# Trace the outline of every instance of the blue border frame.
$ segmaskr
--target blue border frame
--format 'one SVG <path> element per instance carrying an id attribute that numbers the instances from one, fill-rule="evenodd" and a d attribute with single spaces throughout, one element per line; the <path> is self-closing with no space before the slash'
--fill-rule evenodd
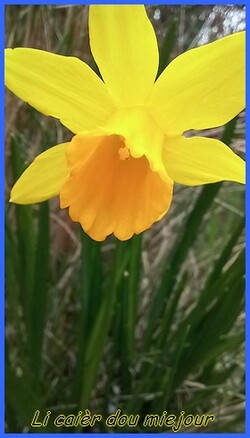
<path id="1" fill-rule="evenodd" d="M 0 107 L 0 136 L 1 142 L 0 177 L 0 204 L 1 208 L 0 221 L 0 242 L 2 242 L 0 249 L 0 278 L 4 279 L 4 184 L 4 91 L 4 18 L 4 9 L 6 5 L 59 5 L 104 4 L 143 4 L 154 5 L 152 4 L 187 5 L 246 5 L 247 50 L 246 48 L 247 55 L 249 48 L 248 23 L 250 20 L 250 7 L 247 2 L 235 0 L 231 1 L 222 0 L 214 1 L 208 1 L 202 0 L 198 1 L 186 0 L 185 2 L 176 0 L 152 0 L 148 2 L 134 1 L 129 0 L 121 1 L 109 1 L 101 0 L 80 2 L 75 0 L 47 1 L 42 0 L 38 1 L 7 0 L 4 3 L 0 2 L 0 29 L 1 35 L 0 42 L 1 64 L 0 75 L 0 95 L 2 103 Z M 3 335 L 1 338 L 0 352 L 1 356 L 0 367 L 0 377 L 1 387 L 4 388 L 4 308 L 5 304 L 4 295 L 4 280 L 2 283 L 2 290 L 0 312 L 1 331 Z M 30 433 L 4 433 L 5 390 L 0 393 L 0 432 L 1 436 L 15 437 L 18 435 L 29 436 Z M 245 433 L 232 433 L 230 436 L 242 437 L 247 436 L 250 431 L 250 421 L 246 412 L 246 419 L 245 423 L 246 429 Z M 249 128 L 249 116 L 247 111 L 246 116 L 246 145 L 250 139 Z M 247 170 L 246 205 L 246 211 L 249 204 L 249 192 L 248 188 L 250 175 Z M 246 222 L 246 243 L 249 237 L 250 220 L 247 215 Z M 44 434 L 47 438 L 56 435 L 53 433 L 31 433 L 35 437 L 40 437 Z M 215 438 L 224 435 L 219 433 L 200 433 L 199 436 L 204 436 L 211 435 Z M 74 437 L 78 433 L 58 433 L 66 437 Z M 246 392 L 248 401 L 249 383 L 248 376 L 246 376 Z M 116 433 L 116 435 L 123 436 L 137 435 L 137 433 Z M 246 351 L 246 360 L 248 359 L 249 351 L 249 344 L 247 336 Z M 182 436 L 193 437 L 198 436 L 193 433 L 181 433 Z M 249 301 L 246 293 L 246 310 L 248 315 Z M 150 433 L 150 437 L 158 436 L 158 433 Z M 109 433 L 96 433 L 97 437 Z M 249 73 L 248 62 L 248 55 L 247 62 L 246 72 Z M 249 260 L 248 251 L 246 261 L 246 268 Z M 248 277 L 246 280 L 246 290 L 248 290 Z M 248 88 L 248 83 L 246 95 L 248 104 Z M 250 151 L 246 153 L 247 162 Z M 164 435 L 172 436 L 174 434 L 164 433 Z M 88 436 L 92 436 L 92 433 L 84 433 Z M 143 436 L 149 435 L 148 433 L 139 434 Z M 247 318 L 246 329 L 248 325 L 248 320 Z"/>
<path id="2" fill-rule="evenodd" d="M 245 306 L 246 310 L 246 321 L 245 325 L 246 333 L 246 345 L 245 350 L 246 358 L 246 372 L 248 367 L 249 347 L 248 331 L 249 323 L 248 315 L 249 311 L 250 302 L 247 293 L 249 289 L 249 282 L 248 275 L 247 266 L 249 266 L 249 259 L 248 246 L 250 222 L 249 216 L 246 213 L 246 261 L 245 265 L 246 279 L 246 302 Z M 246 5 L 246 64 L 246 108 L 248 108 L 249 102 L 249 84 L 247 80 L 249 72 L 249 58 L 248 54 L 250 45 L 249 42 L 249 36 L 248 32 L 250 17 L 250 10 L 249 5 Z M 249 187 L 250 177 L 248 167 L 249 152 L 246 147 L 246 198 L 245 211 L 248 212 L 249 198 L 250 194 L 249 191 Z M 250 420 L 247 414 L 249 391 L 249 380 L 247 372 L 245 380 L 246 384 L 246 418 L 245 422 L 246 434 L 247 436 L 250 431 Z M 249 113 L 247 109 L 246 114 L 246 146 L 249 142 L 250 137 L 249 128 Z"/>
<path id="3" fill-rule="evenodd" d="M 4 240 L 5 236 L 4 229 L 4 171 L 5 164 L 4 144 L 4 115 L 5 117 L 4 108 L 4 70 L 3 67 L 0 70 L 0 95 L 1 99 L 0 112 L 0 142 L 1 146 L 0 165 L 0 206 L 1 210 L 0 215 L 0 241 L 3 243 L 0 246 L 0 278 L 3 279 L 1 284 L 2 288 L 0 311 L 1 334 L 2 333 L 1 339 L 0 352 L 1 357 L 0 364 L 0 377 L 1 387 L 4 388 L 5 379 L 4 374 L 4 344 L 5 322 L 4 307 L 5 309 L 5 291 L 4 286 L 5 270 L 4 257 L 5 253 L 4 249 L 5 247 Z M 2 67 L 4 63 L 4 6 L 1 2 L 0 7 L 0 28 L 1 36 L 0 40 L 1 48 L 0 53 L 1 59 L 0 64 Z M 2 390 L 0 396 L 0 409 L 3 414 L 0 417 L 0 432 L 4 431 L 4 417 L 5 395 L 5 390 Z"/>
<path id="4" fill-rule="evenodd" d="M 213 1 L 208 1 L 204 0 L 196 1 L 188 0 L 184 2 L 176 0 L 171 1 L 169 0 L 162 0 L 156 1 L 156 0 L 141 2 L 143 1 L 133 1 L 129 0 L 119 1 L 108 1 L 102 0 L 81 2 L 76 0 L 67 1 L 67 0 L 58 1 L 54 0 L 49 2 L 42 0 L 29 1 L 29 0 L 24 1 L 20 0 L 19 1 L 13 0 L 4 1 L 4 5 L 43 5 L 41 4 L 48 5 L 71 5 L 102 4 L 135 4 L 154 5 L 152 4 L 161 5 L 159 4 L 166 5 L 226 5 L 244 5 L 247 3 L 239 0 L 229 1 L 225 0 Z"/>
<path id="5" fill-rule="evenodd" d="M 0 214 L 0 241 L 3 243 L 0 246 L 0 278 L 3 279 L 1 285 L 1 291 L 0 318 L 0 329 L 2 334 L 0 342 L 0 378 L 1 386 L 3 389 L 5 380 L 4 375 L 4 344 L 5 322 L 4 312 L 5 304 L 5 291 L 4 286 L 5 270 L 4 257 L 5 253 L 4 248 L 5 248 L 4 241 L 5 236 L 4 229 L 4 171 L 5 164 L 4 141 L 4 115 L 5 117 L 4 108 L 4 70 L 3 67 L 0 70 L 0 96 L 1 100 L 0 111 L 0 142 L 1 146 L 0 165 Z M 0 64 L 2 67 L 4 63 L 4 6 L 1 2 L 0 7 L 0 30 L 1 34 L 0 41 L 1 46 L 0 55 Z M 5 390 L 2 390 L 0 394 L 0 409 L 2 413 L 0 416 L 0 431 L 4 433 L 4 412 L 5 394 Z"/>

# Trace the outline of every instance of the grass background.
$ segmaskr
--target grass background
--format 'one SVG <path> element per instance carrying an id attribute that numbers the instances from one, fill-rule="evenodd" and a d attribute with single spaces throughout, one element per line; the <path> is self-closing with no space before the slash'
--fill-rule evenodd
<path id="1" fill-rule="evenodd" d="M 127 414 L 161 413 L 165 410 L 178 416 L 181 410 L 191 414 L 213 413 L 217 419 L 204 430 L 210 432 L 243 432 L 244 427 L 244 187 L 228 182 L 192 188 L 176 185 L 174 200 L 168 215 L 144 234 L 123 243 L 111 237 L 101 244 L 93 241 L 75 224 L 68 219 L 67 211 L 60 210 L 57 198 L 35 206 L 17 206 L 8 204 L 10 188 L 34 157 L 44 149 L 71 138 L 72 134 L 56 120 L 41 115 L 7 91 L 6 96 L 6 432 L 80 432 L 79 428 L 55 428 L 52 420 L 44 430 L 30 428 L 30 423 L 36 409 L 52 412 L 52 418 L 61 413 L 76 413 L 87 408 L 106 417 L 118 409 Z M 30 6 L 6 6 L 6 47 L 22 46 L 39 48 L 62 54 L 78 56 L 98 71 L 90 52 L 87 26 L 88 8 L 84 6 Z M 244 28 L 244 7 L 235 6 L 148 6 L 147 11 L 156 31 L 160 48 L 160 73 L 170 60 L 183 51 Z M 242 157 L 244 152 L 244 113 L 224 127 L 211 130 L 201 134 L 225 140 Z M 107 428 L 104 420 L 94 428 L 84 429 L 91 432 L 134 431 L 127 428 Z M 139 422 L 136 432 L 166 431 L 166 427 L 145 429 Z M 181 431 L 201 432 L 201 429 L 188 428 Z"/>

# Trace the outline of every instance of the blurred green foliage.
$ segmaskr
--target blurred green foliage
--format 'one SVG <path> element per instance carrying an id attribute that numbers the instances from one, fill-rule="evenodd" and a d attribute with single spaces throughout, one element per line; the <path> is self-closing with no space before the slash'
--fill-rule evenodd
<path id="1" fill-rule="evenodd" d="M 77 224 L 72 224 L 64 211 L 60 211 L 56 200 L 33 206 L 19 206 L 6 203 L 6 432 L 57 431 L 51 420 L 43 430 L 32 430 L 30 423 L 35 411 L 52 411 L 52 415 L 76 413 L 87 408 L 106 417 L 118 409 L 127 414 L 138 414 L 142 417 L 148 413 L 161 413 L 165 410 L 178 416 L 181 410 L 191 414 L 214 413 L 217 419 L 205 430 L 209 432 L 240 432 L 244 430 L 244 193 L 242 186 L 231 183 L 221 183 L 193 189 L 177 187 L 170 214 L 142 236 L 137 236 L 127 242 L 119 242 L 112 237 L 102 244 L 92 241 Z M 88 45 L 86 24 L 87 8 L 83 6 L 6 6 L 6 45 L 36 47 L 81 57 L 94 67 Z M 69 138 L 70 134 L 56 121 L 45 117 L 18 101 L 10 92 L 6 95 L 6 154 L 7 200 L 10 187 L 35 155 L 44 149 Z M 214 6 L 156 7 L 147 7 L 161 44 L 160 72 L 180 49 L 187 49 L 205 25 L 214 10 Z M 244 116 L 240 115 L 225 127 L 207 134 L 221 139 L 241 153 L 244 140 Z M 164 432 L 166 428 L 145 428 L 139 423 L 136 432 Z M 213 18 L 222 26 L 226 11 L 225 7 Z M 102 421 L 91 431 L 112 431 Z M 81 431 L 61 427 L 60 432 Z"/>

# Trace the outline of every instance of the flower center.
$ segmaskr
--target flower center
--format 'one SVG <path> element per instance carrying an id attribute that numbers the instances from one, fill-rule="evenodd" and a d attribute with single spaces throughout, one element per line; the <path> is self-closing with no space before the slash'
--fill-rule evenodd
<path id="1" fill-rule="evenodd" d="M 116 111 L 106 123 L 104 128 L 106 132 L 116 134 L 123 143 L 119 149 L 120 160 L 124 161 L 132 158 L 140 158 L 144 156 L 146 157 L 152 170 L 159 173 L 162 179 L 168 183 L 170 182 L 163 161 L 163 151 L 166 139 L 164 133 L 155 121 L 151 114 L 144 108 L 140 107 L 135 107 L 133 108 L 124 108 Z"/>
<path id="2" fill-rule="evenodd" d="M 122 135 L 97 133 L 97 135 L 86 135 L 84 133 L 74 136 L 67 150 L 67 157 L 69 169 L 69 175 L 62 188 L 60 195 L 60 202 L 61 208 L 69 207 L 69 214 L 72 220 L 80 222 L 83 228 L 93 239 L 101 241 L 108 235 L 112 233 L 121 240 L 127 240 L 134 234 L 138 234 L 150 227 L 169 207 L 172 196 L 172 181 L 165 183 L 157 172 L 153 171 L 148 160 L 145 155 L 138 158 L 133 157 L 125 139 Z"/>
<path id="3" fill-rule="evenodd" d="M 123 161 L 129 159 L 131 157 L 129 149 L 124 145 L 124 146 L 119 149 L 118 152 L 120 159 L 121 160 Z"/>

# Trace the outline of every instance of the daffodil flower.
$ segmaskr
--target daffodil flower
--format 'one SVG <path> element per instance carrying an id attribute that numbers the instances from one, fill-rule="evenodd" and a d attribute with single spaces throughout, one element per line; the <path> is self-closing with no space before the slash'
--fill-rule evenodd
<path id="1" fill-rule="evenodd" d="M 102 79 L 85 63 L 78 59 L 29 48 L 6 49 L 6 85 L 16 95 L 44 114 L 60 119 L 61 123 L 75 134 L 70 142 L 56 145 L 38 156 L 17 181 L 11 192 L 11 201 L 20 204 L 36 203 L 59 195 L 61 208 L 69 207 L 69 214 L 72 220 L 80 223 L 83 229 L 95 240 L 101 241 L 112 233 L 122 241 L 147 229 L 167 212 L 171 203 L 174 182 L 192 186 L 226 180 L 244 183 L 244 161 L 219 140 L 197 136 L 189 138 L 182 134 L 189 130 L 199 130 L 222 126 L 244 109 L 244 32 L 239 32 L 203 46 L 185 52 L 171 62 L 156 81 L 159 59 L 157 42 L 153 27 L 148 18 L 144 6 L 90 6 L 89 17 L 89 32 L 91 51 L 98 66 Z"/>

